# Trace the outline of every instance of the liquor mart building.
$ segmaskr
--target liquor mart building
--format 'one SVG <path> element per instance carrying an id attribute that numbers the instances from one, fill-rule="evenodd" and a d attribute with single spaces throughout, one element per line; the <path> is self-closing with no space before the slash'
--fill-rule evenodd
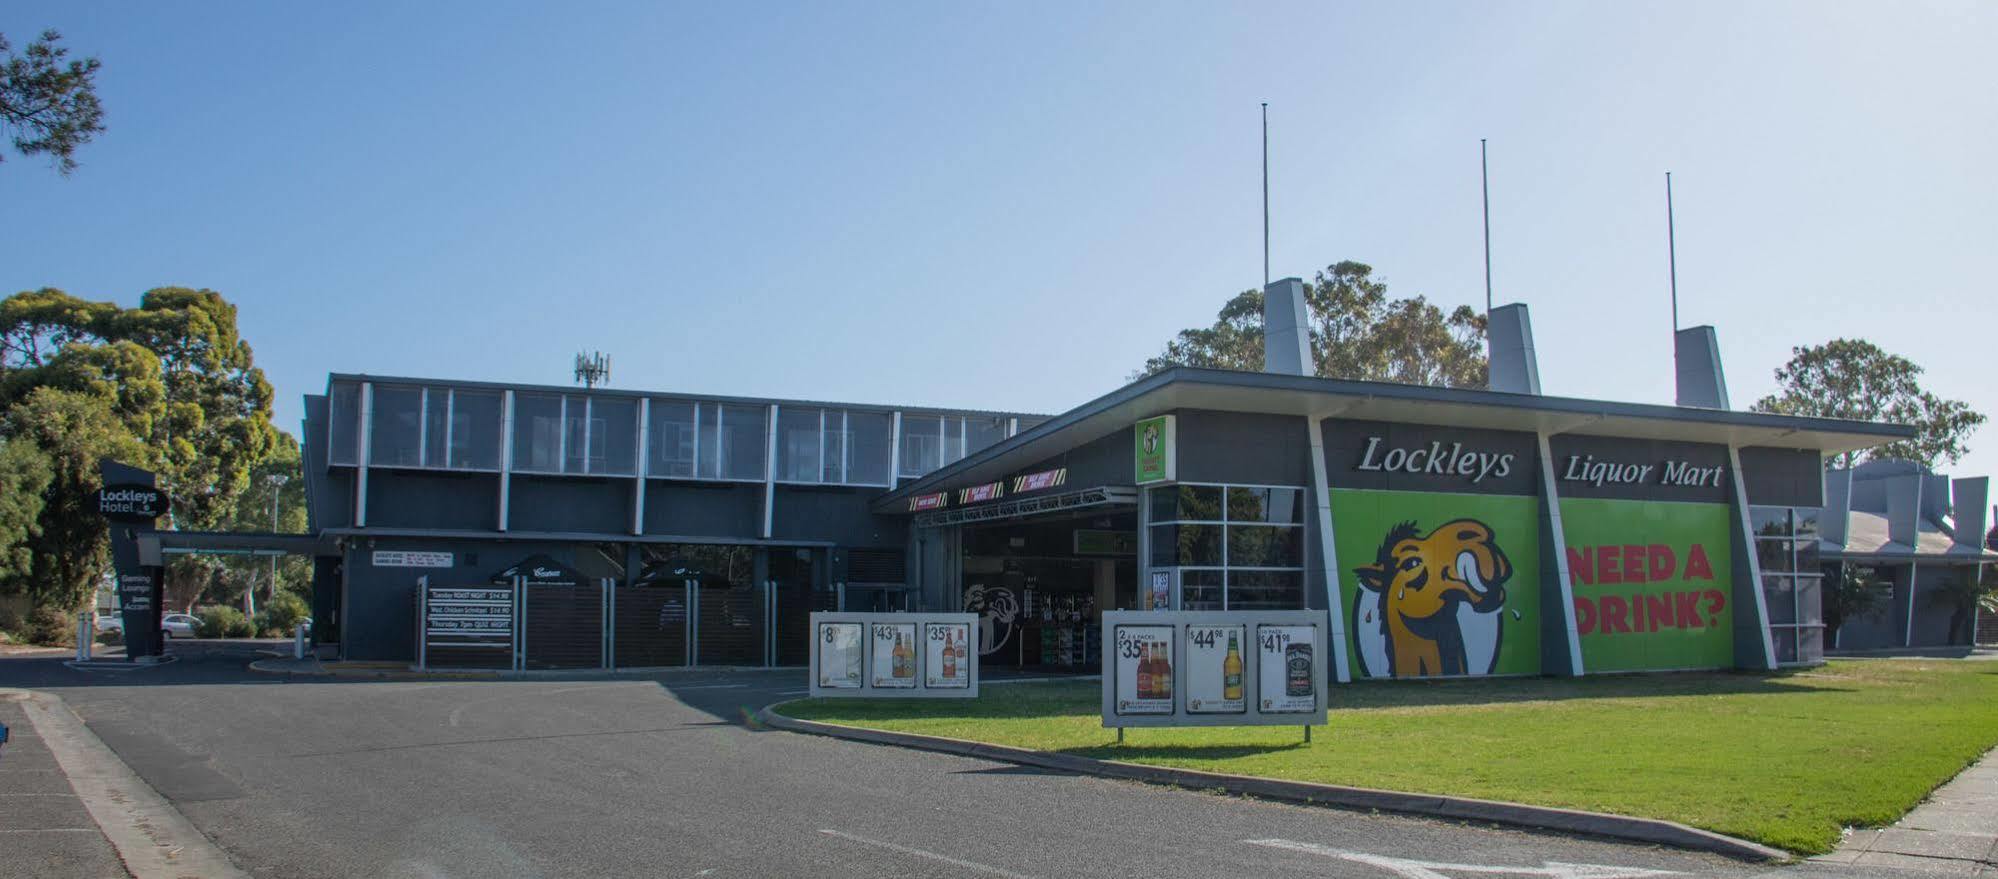
<path id="1" fill-rule="evenodd" d="M 1056 417 L 335 376 L 326 396 L 308 398 L 307 443 L 315 529 L 343 546 L 317 615 L 340 622 L 329 637 L 347 659 L 413 660 L 417 581 L 487 583 L 521 562 L 551 563 L 574 588 L 528 599 L 527 665 L 803 665 L 806 615 L 813 609 L 967 611 L 981 614 L 977 644 L 986 665 L 1092 668 L 1097 616 L 1111 609 L 1326 609 L 1336 679 L 1779 666 L 1821 657 L 1816 520 L 1824 501 L 1821 457 L 1910 435 L 1897 426 L 1257 373 L 1176 369 L 1145 378 Z"/>

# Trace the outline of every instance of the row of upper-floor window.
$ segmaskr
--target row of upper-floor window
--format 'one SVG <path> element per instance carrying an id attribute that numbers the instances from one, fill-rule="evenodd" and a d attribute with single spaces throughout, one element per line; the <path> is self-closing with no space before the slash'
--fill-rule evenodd
<path id="1" fill-rule="evenodd" d="M 993 444 L 1032 423 L 1004 416 L 903 413 L 898 453 L 893 412 L 779 405 L 776 411 L 776 443 L 770 443 L 770 408 L 762 405 L 656 398 L 645 402 L 626 396 L 521 392 L 514 393 L 510 444 L 506 443 L 505 404 L 502 390 L 373 384 L 364 408 L 360 384 L 340 383 L 332 387 L 328 435 L 329 462 L 336 465 L 360 464 L 364 437 L 369 466 L 484 471 L 497 471 L 506 455 L 514 472 L 632 476 L 642 455 L 648 477 L 760 481 L 773 472 L 776 481 L 887 486 L 891 469 L 901 478 L 916 478 Z"/>

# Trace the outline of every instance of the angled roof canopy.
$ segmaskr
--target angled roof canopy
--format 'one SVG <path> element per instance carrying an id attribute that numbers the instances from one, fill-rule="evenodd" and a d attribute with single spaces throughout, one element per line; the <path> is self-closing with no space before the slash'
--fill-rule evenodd
<path id="1" fill-rule="evenodd" d="M 1641 404 L 1391 383 L 1352 381 L 1252 372 L 1179 367 L 1143 378 L 902 486 L 874 501 L 873 510 L 882 513 L 907 513 L 906 498 L 947 487 L 992 481 L 1147 418 L 1180 409 L 1341 418 L 1559 434 L 1573 432 L 1593 435 L 1820 450 L 1826 455 L 1866 448 L 1915 435 L 1913 428 L 1900 425 L 1649 404 Z"/>

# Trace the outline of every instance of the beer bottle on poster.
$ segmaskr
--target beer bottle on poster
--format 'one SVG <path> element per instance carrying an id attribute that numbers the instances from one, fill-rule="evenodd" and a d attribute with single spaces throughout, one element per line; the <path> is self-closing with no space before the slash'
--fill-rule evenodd
<path id="1" fill-rule="evenodd" d="M 946 679 L 954 679 L 957 675 L 956 645 L 952 631 L 946 630 L 946 636 L 942 651 L 942 676 Z"/>
<path id="2" fill-rule="evenodd" d="M 896 678 L 908 678 L 913 677 L 913 665 L 911 652 L 902 634 L 898 633 L 892 653 L 892 676 Z"/>
<path id="3" fill-rule="evenodd" d="M 1171 698 L 1173 693 L 1173 670 L 1171 666 L 1170 654 L 1165 642 L 1155 642 L 1155 652 L 1157 665 L 1153 676 L 1154 686 L 1158 692 L 1155 698 L 1166 699 Z"/>
<path id="4" fill-rule="evenodd" d="M 1152 673 L 1153 665 L 1149 642 L 1140 646 L 1140 654 L 1137 667 L 1137 699 L 1153 699 L 1153 677 Z"/>
<path id="5" fill-rule="evenodd" d="M 1227 649 L 1223 664 L 1223 699 L 1231 701 L 1243 699 L 1245 694 L 1243 680 L 1244 665 L 1239 645 L 1237 633 L 1231 630 L 1229 633 Z"/>
<path id="6" fill-rule="evenodd" d="M 1312 646 L 1308 643 L 1293 642 L 1285 648 L 1285 658 L 1286 666 L 1285 685 L 1286 695 L 1290 697 L 1309 697 L 1313 695 L 1312 657 Z"/>

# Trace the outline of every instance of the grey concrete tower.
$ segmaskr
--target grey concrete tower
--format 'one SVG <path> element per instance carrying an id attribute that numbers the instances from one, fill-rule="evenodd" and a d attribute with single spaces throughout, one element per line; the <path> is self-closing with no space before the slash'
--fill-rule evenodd
<path id="1" fill-rule="evenodd" d="M 1272 282 L 1266 286 L 1264 316 L 1265 372 L 1301 376 L 1315 374 L 1315 362 L 1311 356 L 1309 327 L 1303 282 L 1299 278 L 1291 277 Z"/>
<path id="2" fill-rule="evenodd" d="M 1710 324 L 1678 330 L 1675 334 L 1676 403 L 1680 406 L 1726 410 L 1730 408 L 1715 330 Z"/>
<path id="3" fill-rule="evenodd" d="M 1537 369 L 1537 361 L 1527 304 L 1515 303 L 1493 308 L 1489 314 L 1488 329 L 1489 356 L 1488 365 L 1488 388 L 1494 391 L 1537 395 L 1541 393 Z"/>

